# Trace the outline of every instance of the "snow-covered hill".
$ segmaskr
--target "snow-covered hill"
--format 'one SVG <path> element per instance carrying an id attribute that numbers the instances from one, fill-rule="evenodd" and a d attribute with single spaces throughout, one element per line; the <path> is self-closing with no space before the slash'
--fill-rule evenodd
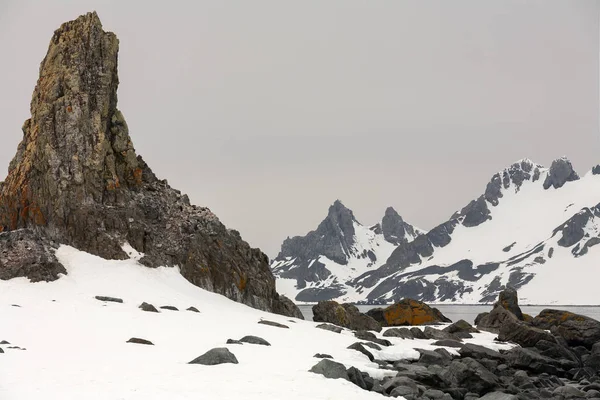
<path id="1" fill-rule="evenodd" d="M 600 246 L 593 247 L 600 242 L 600 168 L 595 168 L 580 179 L 573 169 L 570 162 L 563 158 L 553 162 L 550 168 L 545 168 L 528 160 L 522 160 L 494 175 L 481 196 L 453 215 L 449 220 L 411 241 L 400 243 L 380 266 L 355 275 L 353 279 L 345 281 L 346 294 L 330 296 L 342 300 L 390 301 L 410 297 L 429 302 L 448 302 L 467 303 L 492 302 L 506 285 L 518 288 L 522 303 L 537 304 L 600 304 L 595 282 L 600 275 Z M 274 271 L 278 277 L 278 289 L 298 301 L 306 301 L 279 270 L 281 262 L 279 258 L 273 263 Z"/>
<path id="2" fill-rule="evenodd" d="M 423 232 L 404 221 L 393 208 L 389 207 L 386 211 L 381 223 L 368 227 L 358 222 L 350 209 L 344 206 L 338 199 L 329 209 L 328 215 L 315 230 L 302 237 L 289 238 L 284 241 L 281 252 L 271 265 L 273 272 L 277 278 L 277 290 L 301 302 L 311 302 L 333 298 L 353 300 L 363 297 L 362 291 L 358 291 L 347 283 L 359 275 L 376 269 L 384 263 L 399 244 L 411 241 Z"/>
<path id="3" fill-rule="evenodd" d="M 107 261 L 67 246 L 60 246 L 56 255 L 69 273 L 55 281 L 31 283 L 26 277 L 0 281 L 0 349 L 0 400 L 91 400 L 124 399 L 130 400 L 227 399 L 379 399 L 381 395 L 366 391 L 343 379 L 332 380 L 307 371 L 320 360 L 312 356 L 316 353 L 327 353 L 348 367 L 353 365 L 377 379 L 396 374 L 394 370 L 382 369 L 360 352 L 346 348 L 357 340 L 351 331 L 345 330 L 340 334 L 316 328 L 317 323 L 290 318 L 257 310 L 194 286 L 183 277 L 177 268 L 162 267 L 151 269 L 136 262 L 139 257 L 131 248 L 126 249 L 133 259 L 120 261 Z M 419 354 L 414 348 L 433 349 L 432 340 L 406 340 L 389 336 L 392 345 L 381 350 L 369 349 L 378 359 L 395 361 L 404 358 L 418 358 Z M 209 366 L 187 364 L 193 359 L 215 347 L 228 347 L 240 363 Z M 238 339 L 246 335 L 256 335 L 268 341 L 272 346 L 225 344 L 228 338 Z M 511 347 L 493 342 L 494 334 L 481 333 L 466 341 L 498 349 Z M 144 301 L 159 307 L 166 305 L 178 307 L 179 311 L 160 309 L 160 313 L 142 311 L 138 307 Z M 289 330 L 257 323 L 261 318 L 287 325 Z M 123 303 L 103 302 L 93 298 L 98 295 L 121 298 Z M 132 337 L 150 340 L 153 346 L 125 342 Z M 200 313 L 185 310 L 193 305 Z M 455 354 L 457 349 L 447 348 Z"/>

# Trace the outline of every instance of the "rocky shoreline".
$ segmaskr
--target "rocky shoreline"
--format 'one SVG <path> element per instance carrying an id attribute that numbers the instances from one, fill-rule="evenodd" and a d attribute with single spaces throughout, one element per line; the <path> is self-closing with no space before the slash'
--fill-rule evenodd
<path id="1" fill-rule="evenodd" d="M 362 340 L 349 347 L 364 354 L 383 369 L 397 372 L 395 376 L 376 379 L 352 367 L 346 369 L 344 365 L 328 358 L 320 360 L 310 371 L 335 379 L 346 379 L 365 390 L 372 391 L 391 397 L 403 397 L 408 400 L 427 399 L 502 399 L 506 400 L 600 398 L 600 322 L 588 317 L 564 311 L 547 309 L 534 317 L 522 313 L 518 304 L 517 293 L 512 288 L 502 291 L 492 310 L 477 316 L 475 328 L 463 319 L 449 325 L 414 327 L 393 327 L 381 332 L 382 339 L 372 332 L 361 330 L 374 327 L 376 332 L 383 331 L 375 320 L 367 315 L 358 313 L 352 305 L 336 305 L 331 302 L 323 302 L 313 308 L 316 321 L 324 321 L 355 330 L 354 336 Z M 418 359 L 391 362 L 377 359 L 369 349 L 380 349 L 391 344 L 385 337 L 407 339 L 435 339 L 434 350 L 416 349 L 420 355 Z M 497 334 L 495 342 L 511 347 L 497 351 L 484 346 L 462 341 L 481 331 Z M 403 302 L 417 308 L 421 314 L 423 309 L 428 310 L 429 320 L 425 323 L 440 324 L 442 315 L 433 319 L 434 311 L 422 303 L 412 300 Z M 387 326 L 410 324 L 405 320 L 388 321 Z M 335 332 L 333 325 L 318 326 Z M 370 314 L 381 315 L 381 309 Z"/>

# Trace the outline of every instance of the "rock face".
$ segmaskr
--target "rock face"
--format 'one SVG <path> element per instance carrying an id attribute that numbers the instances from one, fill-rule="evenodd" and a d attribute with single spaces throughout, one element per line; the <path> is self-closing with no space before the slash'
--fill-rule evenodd
<path id="1" fill-rule="evenodd" d="M 244 242 L 237 231 L 227 229 L 208 208 L 191 205 L 187 196 L 157 178 L 149 167 L 135 151 L 123 114 L 117 109 L 117 89 L 118 85 L 117 60 L 119 41 L 113 33 L 105 32 L 96 13 L 89 13 L 63 25 L 55 32 L 40 68 L 40 75 L 31 102 L 31 117 L 23 124 L 23 138 L 10 165 L 7 178 L 0 186 L 0 228 L 4 233 L 0 242 L 0 250 L 8 260 L 19 259 L 21 249 L 13 244 L 21 229 L 28 229 L 30 237 L 41 236 L 34 255 L 15 262 L 1 262 L 3 280 L 24 275 L 35 280 L 54 280 L 63 270 L 53 258 L 52 244 L 66 244 L 107 259 L 128 259 L 122 247 L 125 242 L 144 255 L 140 262 L 149 267 L 178 265 L 183 276 L 195 285 L 221 294 L 259 309 L 293 314 L 291 306 L 280 301 L 266 255 Z"/>
<path id="2" fill-rule="evenodd" d="M 381 325 L 371 317 L 361 313 L 356 306 L 349 304 L 343 304 L 341 305 L 334 301 L 324 301 L 319 303 L 312 307 L 313 315 L 313 320 L 317 322 L 327 322 L 354 330 L 374 330 L 378 332 L 382 329 Z"/>
<path id="3" fill-rule="evenodd" d="M 551 187 L 551 186 L 557 189 L 563 186 L 566 182 L 571 181 L 578 180 L 579 178 L 578 174 L 574 170 L 571 163 L 568 159 L 564 158 L 560 158 L 552 162 L 549 172 L 543 184 L 544 188 L 547 189 Z"/>
<path id="4" fill-rule="evenodd" d="M 367 314 L 378 322 L 383 326 L 419 325 L 440 323 L 445 322 L 453 322 L 447 318 L 436 308 L 432 308 L 422 302 L 411 299 L 403 299 L 397 303 L 384 308 L 377 308 L 369 310 Z"/>

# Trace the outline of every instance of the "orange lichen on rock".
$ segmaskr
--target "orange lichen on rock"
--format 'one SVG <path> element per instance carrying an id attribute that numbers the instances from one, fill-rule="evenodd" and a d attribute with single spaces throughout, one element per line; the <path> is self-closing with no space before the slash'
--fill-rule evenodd
<path id="1" fill-rule="evenodd" d="M 443 322 L 451 322 L 436 309 L 429 307 L 426 303 L 411 299 L 404 299 L 384 309 L 373 309 L 366 313 L 384 326 L 420 325 L 429 324 L 433 324 Z"/>
<path id="2" fill-rule="evenodd" d="M 246 287 L 247 281 L 247 280 L 246 276 L 242 275 L 240 275 L 240 279 L 238 285 L 237 285 L 239 290 L 242 291 L 244 291 Z"/>
<path id="3" fill-rule="evenodd" d="M 134 180 L 137 186 L 141 185 L 142 181 L 142 169 L 140 168 L 136 168 L 133 172 L 133 173 Z"/>

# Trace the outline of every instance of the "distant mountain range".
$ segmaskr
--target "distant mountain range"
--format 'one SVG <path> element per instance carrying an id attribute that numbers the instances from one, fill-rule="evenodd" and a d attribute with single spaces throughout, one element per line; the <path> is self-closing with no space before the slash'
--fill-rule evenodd
<path id="1" fill-rule="evenodd" d="M 600 304 L 595 281 L 600 275 L 600 246 L 593 247 L 600 242 L 600 165 L 580 178 L 566 157 L 554 161 L 548 169 L 525 158 L 495 174 L 488 183 L 483 194 L 452 215 L 449 219 L 426 233 L 408 223 L 390 206 L 379 224 L 366 226 L 357 221 L 352 212 L 338 200 L 330 208 L 327 216 L 313 232 L 284 240 L 279 255 L 270 263 L 277 280 L 277 290 L 298 302 L 313 302 L 330 299 L 341 301 L 378 303 L 389 302 L 409 297 L 429 302 L 482 303 L 493 302 L 507 285 L 519 289 L 522 302 L 532 304 Z"/>

